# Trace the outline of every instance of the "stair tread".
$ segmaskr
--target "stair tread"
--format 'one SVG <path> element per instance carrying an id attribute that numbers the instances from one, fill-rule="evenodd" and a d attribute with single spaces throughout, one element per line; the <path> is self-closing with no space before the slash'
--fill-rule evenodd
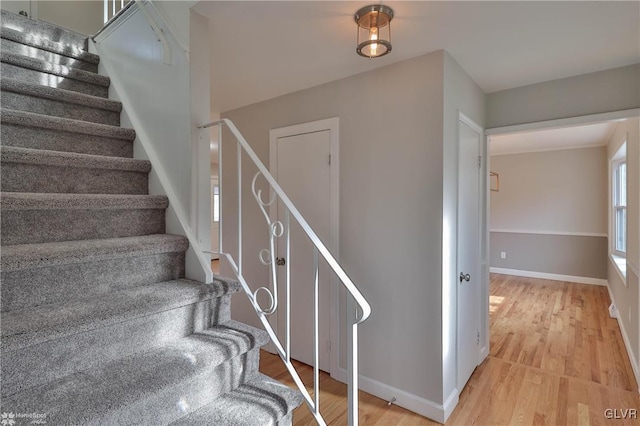
<path id="1" fill-rule="evenodd" d="M 14 53 L 2 51 L 0 54 L 0 61 L 6 63 L 40 72 L 54 75 L 65 78 L 79 81 L 104 87 L 109 87 L 110 83 L 109 77 L 90 72 L 69 67 L 64 65 L 52 63 L 44 60 Z"/>
<path id="2" fill-rule="evenodd" d="M 136 135 L 134 129 L 123 128 L 115 126 L 90 122 L 81 120 L 77 120 L 46 115 L 24 111 L 5 108 L 0 108 L 0 122 L 3 124 L 12 124 L 77 133 L 121 139 L 133 141 Z"/>
<path id="3" fill-rule="evenodd" d="M 94 261 L 124 257 L 139 256 L 162 253 L 186 251 L 189 244 L 186 237 L 178 235 L 156 234 L 152 235 L 91 240 L 82 240 L 59 242 L 3 246 L 0 255 L 0 266 L 3 271 L 8 271 Z"/>
<path id="4" fill-rule="evenodd" d="M 238 290 L 239 286 L 225 280 L 216 280 L 210 285 L 186 279 L 179 279 L 170 281 L 132 288 L 85 299 L 79 299 L 2 313 L 2 344 L 3 352 L 10 352 L 32 345 L 49 341 L 142 317 L 222 296 Z"/>
<path id="5" fill-rule="evenodd" d="M 166 209 L 169 205 L 167 196 L 157 195 L 95 194 L 37 193 L 9 192 L 0 192 L 0 206 L 2 211 L 13 210 L 44 210 L 67 209 Z"/>
<path id="6" fill-rule="evenodd" d="M 68 103 L 75 104 L 87 107 L 109 111 L 118 112 L 122 111 L 122 106 L 121 102 L 116 101 L 75 91 L 68 90 L 60 88 L 25 82 L 14 78 L 6 78 L 4 77 L 0 79 L 0 88 L 4 91 L 17 93 Z"/>
<path id="7" fill-rule="evenodd" d="M 1 153 L 1 157 L 2 162 L 46 165 L 51 166 L 81 168 L 113 170 L 147 173 L 151 171 L 151 164 L 149 161 L 129 158 L 105 156 L 57 151 L 7 146 L 3 146 Z"/>
<path id="8" fill-rule="evenodd" d="M 260 426 L 270 424 L 276 424 L 280 419 L 299 406 L 304 400 L 301 393 L 259 372 L 254 378 L 233 391 L 221 396 L 213 402 L 171 424 L 178 425 L 186 425 L 223 424 L 227 426 Z"/>
<path id="9" fill-rule="evenodd" d="M 32 388 L 3 399 L 3 408 L 16 412 L 34 412 L 47 413 L 47 419 L 64 419 L 67 424 L 77 424 L 94 423 L 110 413 L 118 412 L 126 407 L 139 401 L 144 401 L 150 394 L 162 395 L 164 389 L 178 387 L 201 374 L 211 370 L 227 361 L 262 345 L 268 341 L 265 332 L 234 321 L 229 321 L 225 323 L 177 340 L 160 348 L 114 361 L 79 372 L 38 387 Z M 183 409 L 188 410 L 189 394 L 183 396 L 186 405 Z M 174 405 L 179 401 L 167 401 L 167 404 Z"/>
<path id="10" fill-rule="evenodd" d="M 0 37 L 6 39 L 29 46 L 44 50 L 53 53 L 83 61 L 95 64 L 99 64 L 100 58 L 98 55 L 74 47 L 70 45 L 67 45 L 40 37 L 31 37 L 23 32 L 12 29 L 13 28 L 2 27 L 0 30 Z"/>

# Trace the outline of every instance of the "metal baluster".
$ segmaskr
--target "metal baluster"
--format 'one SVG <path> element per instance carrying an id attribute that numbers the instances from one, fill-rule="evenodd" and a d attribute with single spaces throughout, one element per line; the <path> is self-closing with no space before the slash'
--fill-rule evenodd
<path id="1" fill-rule="evenodd" d="M 222 235 L 222 226 L 223 222 L 222 213 L 223 188 L 222 181 L 222 137 L 223 129 L 222 124 L 218 124 L 218 172 L 219 200 L 218 207 L 219 205 L 218 217 L 219 218 L 218 225 L 218 234 L 219 242 L 218 251 L 223 254 Z"/>
<path id="2" fill-rule="evenodd" d="M 110 0 L 104 0 L 103 5 L 103 11 L 104 23 L 105 23 L 109 20 L 108 5 L 108 1 Z"/>
<path id="3" fill-rule="evenodd" d="M 320 413 L 319 406 L 319 328 L 319 305 L 318 301 L 319 285 L 318 250 L 314 245 L 314 258 L 313 262 L 314 284 L 314 408 L 316 413 Z"/>
<path id="4" fill-rule="evenodd" d="M 112 0 L 112 16 L 115 16 L 116 12 L 116 0 Z"/>
<path id="5" fill-rule="evenodd" d="M 356 318 L 354 317 L 355 309 L 354 301 L 350 294 L 347 293 L 347 316 L 346 320 L 347 324 L 347 354 L 351 356 L 347 356 L 348 414 L 348 425 L 358 426 L 358 362 L 357 355 L 358 357 L 357 338 L 358 340 Z"/>
<path id="6" fill-rule="evenodd" d="M 243 258 L 242 249 L 242 189 L 241 185 L 242 179 L 241 163 L 242 149 L 238 141 L 236 141 L 237 145 L 237 165 L 238 175 L 237 173 L 238 181 L 238 270 L 241 275 L 242 273 L 242 262 Z"/>
<path id="7" fill-rule="evenodd" d="M 291 272 L 291 260 L 290 237 L 290 215 L 289 210 L 285 208 L 285 216 L 286 238 L 286 312 L 285 329 L 286 339 L 285 346 L 286 362 L 290 362 L 290 355 L 291 351 L 290 340 L 290 336 L 291 300 L 290 282 Z"/>

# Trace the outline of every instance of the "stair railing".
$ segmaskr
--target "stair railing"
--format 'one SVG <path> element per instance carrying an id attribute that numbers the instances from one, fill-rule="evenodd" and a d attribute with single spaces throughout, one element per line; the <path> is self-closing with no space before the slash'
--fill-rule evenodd
<path id="1" fill-rule="evenodd" d="M 319 310 L 318 306 L 319 282 L 319 256 L 322 256 L 347 292 L 347 365 L 348 425 L 358 426 L 358 325 L 367 319 L 371 312 L 371 307 L 343 269 L 306 221 L 233 123 L 228 118 L 198 126 L 202 129 L 217 126 L 220 186 L 220 198 L 226 189 L 222 178 L 222 130 L 225 125 L 236 139 L 237 149 L 238 253 L 238 262 L 223 249 L 222 232 L 219 236 L 219 251 L 215 253 L 225 257 L 229 263 L 283 362 L 303 396 L 306 403 L 318 424 L 327 425 L 320 413 L 319 370 Z M 310 394 L 291 361 L 290 282 L 290 262 L 286 262 L 285 283 L 285 317 L 284 344 L 279 340 L 268 319 L 278 308 L 278 287 L 276 265 L 276 240 L 284 236 L 286 259 L 290 259 L 291 248 L 289 231 L 291 218 L 297 222 L 314 246 L 313 257 L 314 311 L 313 366 L 313 398 Z M 243 274 L 243 265 L 242 242 L 243 237 L 242 220 L 242 154 L 244 150 L 258 170 L 251 183 L 253 195 L 266 220 L 269 231 L 269 249 L 264 249 L 258 254 L 260 262 L 270 267 L 270 271 L 273 288 L 261 287 L 252 292 Z M 279 198 L 285 208 L 284 221 L 272 220 L 265 209 L 272 205 Z M 266 202 L 262 197 L 262 192 L 256 188 L 256 181 L 261 176 L 266 180 L 272 189 L 272 198 Z M 264 293 L 269 299 L 269 307 L 263 308 L 258 301 L 259 293 Z M 221 213 L 219 225 L 221 230 L 225 219 Z"/>

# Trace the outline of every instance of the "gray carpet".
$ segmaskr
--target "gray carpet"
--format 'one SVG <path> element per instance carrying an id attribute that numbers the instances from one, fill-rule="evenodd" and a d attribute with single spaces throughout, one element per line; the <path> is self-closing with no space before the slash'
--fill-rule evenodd
<path id="1" fill-rule="evenodd" d="M 0 65 L 1 187 L 0 199 L 1 335 L 1 413 L 37 413 L 49 424 L 154 424 L 290 425 L 293 411 L 302 401 L 300 393 L 258 373 L 260 347 L 269 341 L 265 332 L 231 320 L 231 297 L 241 289 L 236 281 L 218 277 L 210 284 L 185 279 L 185 255 L 189 241 L 183 236 L 165 234 L 165 213 L 168 197 L 148 195 L 149 161 L 133 159 L 134 130 L 120 128 L 121 103 L 107 99 L 111 79 L 97 73 L 100 57 L 86 52 L 86 37 L 45 22 L 31 20 L 2 10 Z"/>

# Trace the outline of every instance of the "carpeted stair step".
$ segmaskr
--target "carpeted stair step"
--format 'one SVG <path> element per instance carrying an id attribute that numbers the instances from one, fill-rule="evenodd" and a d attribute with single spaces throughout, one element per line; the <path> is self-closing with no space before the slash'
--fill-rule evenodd
<path id="1" fill-rule="evenodd" d="M 1 27 L 8 28 L 22 32 L 29 37 L 33 39 L 45 39 L 53 41 L 77 50 L 87 50 L 87 36 L 59 26 L 44 21 L 36 20 L 14 13 L 2 9 L 1 12 Z"/>
<path id="2" fill-rule="evenodd" d="M 75 46 L 63 44 L 39 37 L 34 37 L 30 34 L 25 33 L 9 28 L 3 26 L 0 30 L 0 49 L 3 51 L 43 60 L 49 62 L 96 73 L 98 72 L 99 56 L 79 49 Z"/>
<path id="3" fill-rule="evenodd" d="M 158 234 L 165 232 L 165 210 L 168 206 L 168 199 L 164 196 L 95 194 L 20 193 L 5 192 L 0 194 L 1 220 L 1 227 L 3 231 L 0 237 L 2 245 L 26 244 L 63 241 L 99 239 Z"/>
<path id="4" fill-rule="evenodd" d="M 210 403 L 223 394 L 233 390 L 256 377 L 259 359 L 259 347 L 268 341 L 264 332 L 233 321 L 229 322 L 178 340 L 157 349 L 104 364 L 65 377 L 45 385 L 27 390 L 3 399 L 1 408 L 2 412 L 47 413 L 47 424 L 99 425 L 154 425 L 170 423 Z"/>
<path id="5" fill-rule="evenodd" d="M 253 379 L 233 391 L 220 397 L 213 402 L 186 416 L 172 424 L 176 426 L 222 425 L 227 426 L 257 426 L 276 425 L 283 426 L 292 424 L 292 411 L 303 402 L 303 398 L 299 391 L 290 388 L 262 374 L 258 373 Z"/>
<path id="6" fill-rule="evenodd" d="M 0 112 L 0 119 L 2 135 L 1 145 L 6 146 L 14 146 L 35 149 L 39 149 L 131 158 L 133 154 L 133 141 L 135 137 L 135 130 L 77 120 L 68 119 L 3 108 Z"/>
<path id="7" fill-rule="evenodd" d="M 14 147 L 3 147 L 0 158 L 2 167 L 0 171 L 2 182 L 2 190 L 8 192 L 39 192 L 113 194 L 148 194 L 148 174 L 151 169 L 150 161 L 123 158 Z"/>
<path id="8" fill-rule="evenodd" d="M 120 126 L 120 113 L 122 109 L 122 103 L 73 91 L 30 83 L 26 83 L 16 79 L 2 77 L 0 81 L 0 87 L 2 94 L 0 100 L 2 108 L 25 111 L 40 114 L 116 126 Z"/>
<path id="9" fill-rule="evenodd" d="M 184 277 L 184 266 L 185 252 L 190 244 L 184 236 L 159 234 L 154 235 L 108 239 L 71 241 L 65 242 L 3 246 L 0 254 L 1 302 L 2 312 L 22 309 L 47 304 L 64 302 L 75 298 L 97 296 L 111 292 Z"/>
<path id="10" fill-rule="evenodd" d="M 108 77 L 94 73 L 69 67 L 22 55 L 1 51 L 0 56 L 1 65 L 0 72 L 4 77 L 13 78 L 29 83 L 38 84 L 84 93 L 90 95 L 107 98 L 110 81 Z"/>
<path id="11" fill-rule="evenodd" d="M 231 282 L 218 280 L 210 284 L 181 279 L 110 293 L 102 296 L 75 300 L 28 309 L 2 313 L 2 396 L 6 397 L 25 389 L 43 384 L 88 368 L 97 363 L 103 364 L 122 357 L 160 346 L 230 320 L 229 304 L 230 294 L 238 290 L 239 286 Z"/>

